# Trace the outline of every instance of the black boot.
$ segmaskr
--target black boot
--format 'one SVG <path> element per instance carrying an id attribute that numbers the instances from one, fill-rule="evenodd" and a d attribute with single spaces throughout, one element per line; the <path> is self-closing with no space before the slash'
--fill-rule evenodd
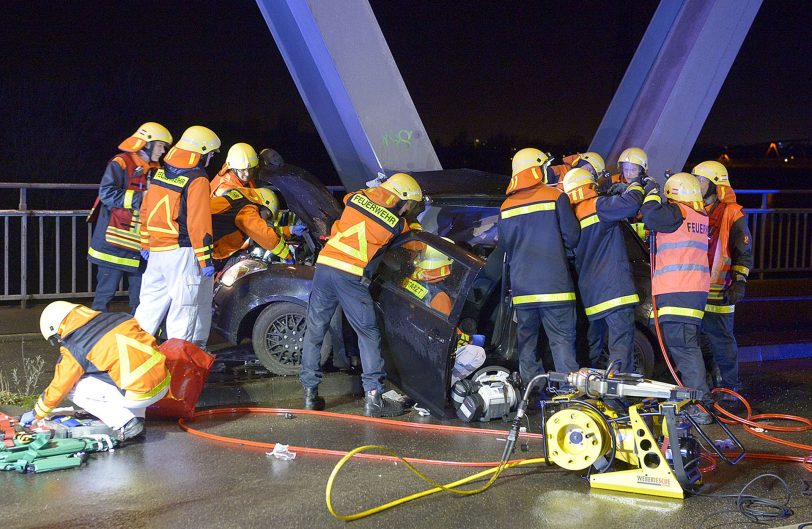
<path id="1" fill-rule="evenodd" d="M 139 417 L 135 417 L 129 421 L 118 431 L 119 441 L 125 441 L 133 439 L 140 436 L 143 438 L 145 434 L 144 430 L 145 426 L 145 422 L 144 418 Z"/>
<path id="2" fill-rule="evenodd" d="M 376 390 L 366 392 L 365 396 L 364 415 L 370 417 L 394 417 L 404 414 L 404 410 L 401 404 L 391 400 L 382 398 L 380 391 Z"/>
<path id="3" fill-rule="evenodd" d="M 325 402 L 324 398 L 318 395 L 318 387 L 312 388 L 304 388 L 304 409 L 309 410 L 323 410 L 325 407 Z"/>

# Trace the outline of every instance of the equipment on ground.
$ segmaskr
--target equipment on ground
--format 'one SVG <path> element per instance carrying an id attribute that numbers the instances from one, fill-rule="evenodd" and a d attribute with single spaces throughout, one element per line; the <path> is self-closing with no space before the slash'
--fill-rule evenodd
<path id="1" fill-rule="evenodd" d="M 0 433 L 3 443 L 0 447 L 0 471 L 15 471 L 21 473 L 39 473 L 78 467 L 82 464 L 87 453 L 109 451 L 117 445 L 117 440 L 111 436 L 112 430 L 99 421 L 80 421 L 72 417 L 56 416 L 47 421 L 36 430 L 26 430 L 10 416 L 0 413 Z"/>
<path id="2" fill-rule="evenodd" d="M 502 367 L 492 366 L 480 369 L 469 379 L 464 379 L 455 383 L 452 389 L 452 399 L 455 404 L 457 415 L 461 420 L 468 422 L 480 421 L 485 422 L 506 416 L 516 408 L 520 392 L 512 382 L 510 371 Z"/>
<path id="3" fill-rule="evenodd" d="M 612 372 L 611 367 L 607 370 L 584 369 L 571 373 L 552 372 L 535 377 L 528 385 L 510 431 L 504 455 L 508 456 L 513 450 L 528 404 L 530 392 L 541 382 L 556 383 L 571 389 L 569 393 L 541 402 L 541 429 L 544 439 L 544 456 L 548 464 L 554 463 L 568 470 L 587 470 L 590 487 L 682 499 L 686 493 L 696 492 L 703 483 L 699 469 L 703 456 L 702 445 L 694 433 L 723 461 L 734 465 L 744 457 L 745 449 L 731 431 L 711 413 L 715 423 L 721 427 L 738 448 L 739 454 L 731 460 L 719 450 L 697 422 L 687 412 L 687 407 L 702 397 L 700 391 L 645 379 L 638 375 Z"/>

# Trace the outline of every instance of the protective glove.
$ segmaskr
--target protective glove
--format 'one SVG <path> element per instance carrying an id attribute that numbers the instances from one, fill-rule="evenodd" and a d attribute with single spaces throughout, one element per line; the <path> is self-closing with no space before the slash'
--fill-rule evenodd
<path id="1" fill-rule="evenodd" d="M 648 178 L 644 180 L 644 193 L 647 195 L 655 193 L 659 193 L 659 186 L 657 182 L 652 178 L 648 177 Z"/>
<path id="2" fill-rule="evenodd" d="M 214 266 L 207 266 L 203 268 L 202 267 L 201 273 L 203 277 L 209 278 L 213 277 L 215 273 L 215 269 Z"/>
<path id="3" fill-rule="evenodd" d="M 743 300 L 745 295 L 746 285 L 746 281 L 735 281 L 724 291 L 724 299 L 726 304 L 734 305 Z"/>
<path id="4" fill-rule="evenodd" d="M 283 260 L 285 264 L 291 265 L 295 264 L 295 259 L 293 255 L 289 253 L 288 257 L 284 258 Z"/>
<path id="5" fill-rule="evenodd" d="M 142 249 L 141 251 L 140 249 L 140 254 L 143 260 L 146 261 L 149 259 L 150 252 L 147 250 Z"/>
<path id="6" fill-rule="evenodd" d="M 31 425 L 34 421 L 36 418 L 35 411 L 31 410 L 22 415 L 20 422 L 23 426 L 27 427 Z"/>
<path id="7" fill-rule="evenodd" d="M 622 194 L 626 190 L 628 186 L 626 183 L 619 182 L 614 184 L 609 188 L 608 193 L 610 195 L 618 195 Z"/>
<path id="8" fill-rule="evenodd" d="M 290 233 L 295 236 L 302 236 L 309 229 L 303 224 L 296 224 L 290 227 Z"/>
<path id="9" fill-rule="evenodd" d="M 483 347 L 484 347 L 485 341 L 485 336 L 480 334 L 475 334 L 471 336 L 471 344 L 476 346 Z"/>

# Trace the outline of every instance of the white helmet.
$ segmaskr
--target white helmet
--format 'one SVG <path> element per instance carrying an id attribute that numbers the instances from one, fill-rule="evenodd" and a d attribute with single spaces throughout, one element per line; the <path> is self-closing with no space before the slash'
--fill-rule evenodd
<path id="1" fill-rule="evenodd" d="M 68 314 L 80 305 L 64 301 L 55 301 L 46 306 L 41 315 L 40 320 L 40 329 L 43 337 L 47 340 L 57 333 L 61 324 Z"/>

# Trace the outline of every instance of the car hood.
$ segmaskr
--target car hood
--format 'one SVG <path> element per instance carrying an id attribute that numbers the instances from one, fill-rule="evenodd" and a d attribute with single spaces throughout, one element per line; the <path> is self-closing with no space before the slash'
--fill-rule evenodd
<path id="1" fill-rule="evenodd" d="M 266 167 L 261 170 L 258 179 L 262 185 L 270 185 L 274 187 L 282 194 L 289 209 L 306 224 L 311 234 L 317 238 L 328 235 L 333 222 L 340 217 L 342 209 L 341 204 L 315 176 L 303 169 L 293 165 L 286 164 L 280 167 Z"/>

